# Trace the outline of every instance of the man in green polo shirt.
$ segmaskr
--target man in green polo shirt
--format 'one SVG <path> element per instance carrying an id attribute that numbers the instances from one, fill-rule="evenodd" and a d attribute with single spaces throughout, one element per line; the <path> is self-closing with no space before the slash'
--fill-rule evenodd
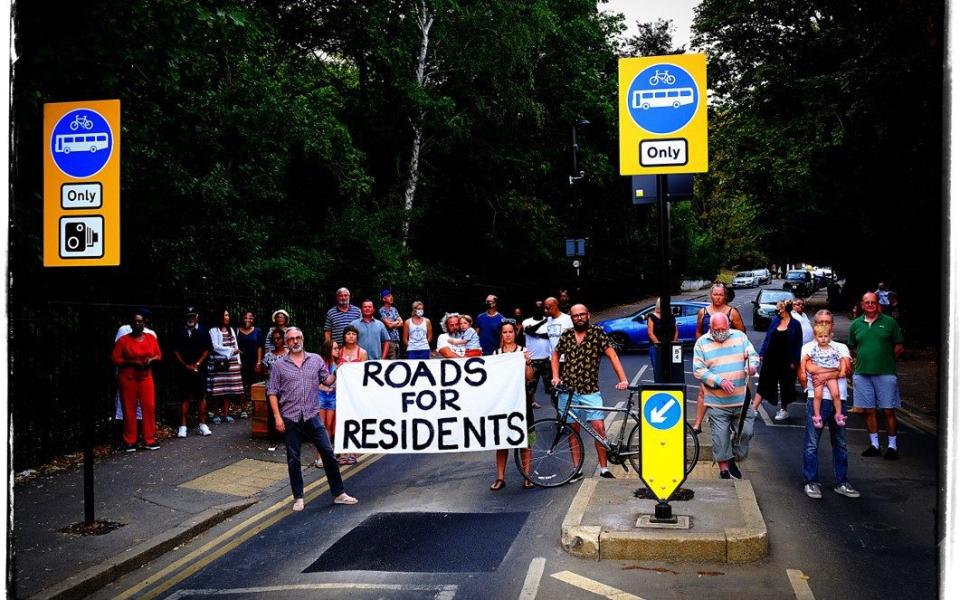
<path id="1" fill-rule="evenodd" d="M 878 408 L 883 410 L 888 436 L 888 446 L 883 455 L 885 459 L 894 460 L 898 458 L 896 435 L 896 410 L 900 405 L 895 362 L 903 352 L 903 334 L 896 320 L 880 312 L 877 293 L 868 292 L 862 296 L 861 305 L 863 314 L 851 323 L 849 332 L 848 345 L 855 358 L 854 365 L 854 406 L 863 409 L 871 444 L 862 452 L 863 456 L 880 456 L 877 414 Z"/>

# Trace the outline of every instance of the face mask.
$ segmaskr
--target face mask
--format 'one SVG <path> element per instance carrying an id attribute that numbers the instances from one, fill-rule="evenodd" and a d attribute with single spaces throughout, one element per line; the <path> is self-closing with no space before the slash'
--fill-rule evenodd
<path id="1" fill-rule="evenodd" d="M 418 317 L 423 317 L 424 313 L 423 309 L 418 309 L 415 311 L 415 315 Z"/>
<path id="2" fill-rule="evenodd" d="M 711 330 L 711 336 L 717 343 L 722 343 L 728 339 L 730 335 L 730 330 L 719 331 Z"/>

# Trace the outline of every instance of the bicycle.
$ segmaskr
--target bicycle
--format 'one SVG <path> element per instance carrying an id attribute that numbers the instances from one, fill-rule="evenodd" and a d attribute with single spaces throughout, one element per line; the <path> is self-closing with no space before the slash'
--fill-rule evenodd
<path id="1" fill-rule="evenodd" d="M 553 389 L 553 402 L 557 407 L 560 394 L 568 394 L 565 409 L 557 412 L 557 416 L 535 420 L 528 428 L 528 448 L 516 449 L 514 453 L 516 465 L 524 479 L 540 487 L 550 488 L 569 483 L 581 469 L 584 459 L 584 446 L 580 434 L 567 423 L 568 417 L 606 449 L 608 463 L 622 466 L 628 472 L 627 461 L 638 475 L 640 471 L 640 423 L 639 406 L 635 407 L 633 401 L 636 392 L 640 391 L 641 386 L 627 386 L 630 393 L 624 407 L 592 407 L 572 403 L 573 390 L 560 385 Z M 623 414 L 619 434 L 615 440 L 600 435 L 572 409 L 590 409 Z M 690 424 L 684 422 L 684 435 L 686 448 L 684 469 L 686 474 L 690 473 L 696 465 L 700 450 L 698 436 Z M 624 441 L 629 419 L 633 420 L 634 426 Z"/>
<path id="2" fill-rule="evenodd" d="M 666 70 L 662 71 L 656 70 L 654 75 L 650 77 L 649 82 L 650 85 L 657 85 L 662 82 L 668 85 L 674 84 L 676 80 L 675 76 L 669 74 L 669 71 Z"/>
<path id="3" fill-rule="evenodd" d="M 69 126 L 72 131 L 77 131 L 81 126 L 86 130 L 90 130 L 93 126 L 93 122 L 85 115 L 77 115 L 73 121 L 71 122 Z"/>

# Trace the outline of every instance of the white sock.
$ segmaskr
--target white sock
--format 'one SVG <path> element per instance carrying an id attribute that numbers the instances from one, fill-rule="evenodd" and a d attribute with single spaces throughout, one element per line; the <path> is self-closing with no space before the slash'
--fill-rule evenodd
<path id="1" fill-rule="evenodd" d="M 870 439 L 871 443 L 874 447 L 879 448 L 879 434 L 877 433 L 870 433 Z"/>
<path id="2" fill-rule="evenodd" d="M 896 437 L 895 435 L 893 436 L 888 436 L 888 447 L 893 449 L 896 450 L 897 448 Z"/>
<path id="3" fill-rule="evenodd" d="M 608 472 L 608 468 L 602 467 L 600 469 L 601 474 L 604 473 Z"/>

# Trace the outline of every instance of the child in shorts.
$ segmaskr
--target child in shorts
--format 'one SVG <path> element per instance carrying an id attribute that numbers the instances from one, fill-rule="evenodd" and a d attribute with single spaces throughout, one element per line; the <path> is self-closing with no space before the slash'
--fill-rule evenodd
<path id="1" fill-rule="evenodd" d="M 482 356 L 482 349 L 477 332 L 472 327 L 472 318 L 466 314 L 459 317 L 460 333 L 460 337 L 456 338 L 450 337 L 448 341 L 451 345 L 458 346 L 465 345 L 465 356 L 468 357 Z"/>
<path id="2" fill-rule="evenodd" d="M 824 380 L 823 376 L 835 373 L 838 377 L 846 377 L 845 362 L 841 360 L 839 352 L 831 345 L 832 337 L 830 327 L 824 323 L 813 326 L 816 344 L 804 359 L 803 368 L 809 374 L 810 363 L 824 369 L 831 369 L 826 372 L 821 372 L 816 375 L 811 374 L 814 389 L 813 410 L 812 420 L 815 428 L 819 429 L 824 428 L 821 413 L 824 385 L 829 390 L 834 407 L 834 418 L 837 425 L 841 427 L 845 426 L 845 417 L 842 411 L 842 402 L 839 390 L 838 379 L 832 378 Z"/>

